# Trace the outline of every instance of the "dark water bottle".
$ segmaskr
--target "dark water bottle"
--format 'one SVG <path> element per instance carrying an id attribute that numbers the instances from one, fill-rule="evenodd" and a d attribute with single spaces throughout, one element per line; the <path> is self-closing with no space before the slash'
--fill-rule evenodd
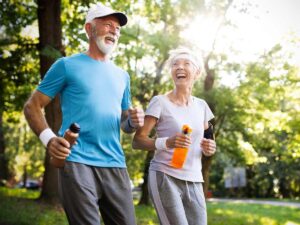
<path id="1" fill-rule="evenodd" d="M 72 123 L 69 128 L 69 129 L 66 130 L 65 133 L 63 137 L 69 142 L 70 146 L 70 148 L 74 145 L 79 135 L 80 130 L 80 126 L 76 123 Z M 51 157 L 50 159 L 50 163 L 55 167 L 59 168 L 63 167 L 65 163 L 65 159 L 58 159 L 54 157 Z"/>
<path id="2" fill-rule="evenodd" d="M 209 126 L 204 132 L 204 138 L 208 139 L 215 140 L 213 128 L 213 126 L 209 121 Z"/>

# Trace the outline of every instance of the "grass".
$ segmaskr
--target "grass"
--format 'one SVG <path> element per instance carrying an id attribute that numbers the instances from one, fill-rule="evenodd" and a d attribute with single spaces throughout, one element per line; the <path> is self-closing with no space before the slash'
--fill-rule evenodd
<path id="1" fill-rule="evenodd" d="M 45 204 L 35 200 L 39 195 L 39 191 L 30 191 L 23 189 L 9 189 L 1 187 L 0 190 L 0 225 L 30 225 L 28 224 L 37 225 L 48 225 L 52 224 L 55 225 L 59 225 L 68 224 L 63 211 L 58 207 L 54 207 L 50 205 Z"/>
<path id="2" fill-rule="evenodd" d="M 296 208 L 288 207 L 277 206 L 265 205 L 254 204 L 238 203 L 208 203 L 208 224 L 225 225 L 288 225 L 300 225 L 300 209 Z"/>
<path id="3" fill-rule="evenodd" d="M 68 225 L 67 221 L 63 211 L 59 206 L 48 205 L 35 200 L 39 195 L 39 191 L 31 191 L 23 189 L 9 189 L 0 187 L 0 225 Z M 300 209 L 289 207 L 284 207 L 264 205 L 240 203 L 207 203 L 208 213 L 208 224 L 211 225 L 300 225 Z M 137 225 L 158 225 L 158 221 L 153 207 L 149 206 L 136 206 Z"/>

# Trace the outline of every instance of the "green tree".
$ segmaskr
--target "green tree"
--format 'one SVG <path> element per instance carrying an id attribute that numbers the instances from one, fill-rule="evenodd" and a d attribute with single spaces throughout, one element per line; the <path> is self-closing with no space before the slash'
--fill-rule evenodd
<path id="1" fill-rule="evenodd" d="M 0 37 L 0 97 L 0 179 L 9 179 L 8 160 L 9 160 L 5 150 L 6 149 L 5 144 L 3 122 L 4 124 L 4 112 L 20 111 L 22 107 L 23 103 L 32 87 L 32 84 L 36 83 L 37 79 L 33 76 L 30 75 L 38 73 L 35 66 L 36 50 L 37 42 L 35 38 L 32 38 L 26 35 L 25 27 L 34 21 L 35 15 L 34 9 L 35 7 L 33 3 L 28 1 L 21 3 L 17 1 L 9 1 L 5 0 L 1 2 L 1 8 L 0 19 L 2 23 Z"/>
<path id="2" fill-rule="evenodd" d="M 217 120 L 216 130 L 218 138 L 218 146 L 219 152 L 216 157 L 216 161 L 213 165 L 213 170 L 212 187 L 217 195 L 227 193 L 221 180 L 224 181 L 222 176 L 224 167 L 229 166 L 242 166 L 247 168 L 248 174 L 248 180 L 247 187 L 242 194 L 248 197 L 295 197 L 299 192 L 299 180 L 297 174 L 300 170 L 299 165 L 299 147 L 297 144 L 299 129 L 293 126 L 294 122 L 299 120 L 299 116 L 294 114 L 299 105 L 299 99 L 294 98 L 298 93 L 299 77 L 299 69 L 293 65 L 289 64 L 290 58 L 288 51 L 278 44 L 266 54 L 261 57 L 255 62 L 247 64 L 240 72 L 245 71 L 245 75 L 238 86 L 233 89 L 220 87 L 216 90 L 215 95 L 210 97 L 215 99 L 216 104 Z"/>
<path id="3" fill-rule="evenodd" d="M 4 129 L 5 139 L 7 144 L 6 151 L 6 155 L 9 159 L 9 169 L 14 177 L 16 181 L 23 180 L 23 184 L 25 185 L 28 177 L 36 179 L 40 179 L 42 176 L 44 171 L 44 167 L 42 159 L 44 158 L 45 152 L 40 142 L 30 130 L 29 126 L 28 126 L 24 117 L 20 111 L 16 111 L 12 112 L 4 112 Z"/>

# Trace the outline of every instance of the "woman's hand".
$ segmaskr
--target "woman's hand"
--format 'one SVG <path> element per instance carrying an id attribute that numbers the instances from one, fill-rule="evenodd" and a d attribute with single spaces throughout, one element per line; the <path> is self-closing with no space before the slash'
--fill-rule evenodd
<path id="1" fill-rule="evenodd" d="M 213 156 L 211 155 L 215 154 L 216 150 L 216 142 L 214 140 L 203 138 L 200 145 L 201 145 L 202 151 L 205 156 Z"/>
<path id="2" fill-rule="evenodd" d="M 166 144 L 167 148 L 188 148 L 190 146 L 191 142 L 191 138 L 187 135 L 182 134 L 180 133 L 176 133 L 176 135 L 167 139 Z"/>

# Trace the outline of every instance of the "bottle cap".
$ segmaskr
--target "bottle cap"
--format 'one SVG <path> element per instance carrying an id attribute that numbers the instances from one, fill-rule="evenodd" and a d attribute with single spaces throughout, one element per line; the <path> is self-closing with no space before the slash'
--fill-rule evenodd
<path id="1" fill-rule="evenodd" d="M 75 123 L 72 123 L 69 128 L 70 130 L 71 131 L 75 133 L 79 133 L 80 132 L 80 128 L 79 124 Z"/>
<path id="2" fill-rule="evenodd" d="M 186 135 L 191 133 L 192 131 L 192 129 L 188 126 L 190 125 L 183 125 L 182 129 L 182 133 Z"/>

